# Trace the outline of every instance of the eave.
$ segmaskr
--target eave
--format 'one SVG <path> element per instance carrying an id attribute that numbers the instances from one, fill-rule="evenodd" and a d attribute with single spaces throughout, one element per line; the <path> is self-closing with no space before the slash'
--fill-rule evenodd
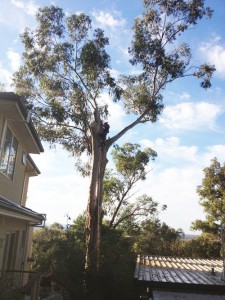
<path id="1" fill-rule="evenodd" d="M 16 219 L 27 222 L 31 226 L 40 226 L 44 224 L 46 219 L 46 215 L 44 214 L 38 213 L 26 207 L 23 207 L 4 197 L 0 195 L 0 216 L 5 217 Z"/>
<path id="2" fill-rule="evenodd" d="M 0 111 L 4 114 L 8 121 L 13 127 L 16 131 L 26 148 L 29 153 L 33 153 L 38 154 L 44 150 L 38 135 L 31 120 L 30 120 L 28 112 L 21 98 L 17 95 L 13 93 L 5 92 L 0 92 Z"/>
<path id="3" fill-rule="evenodd" d="M 29 154 L 27 157 L 26 172 L 29 173 L 29 176 L 37 176 L 41 173 L 40 171 L 33 160 Z"/>

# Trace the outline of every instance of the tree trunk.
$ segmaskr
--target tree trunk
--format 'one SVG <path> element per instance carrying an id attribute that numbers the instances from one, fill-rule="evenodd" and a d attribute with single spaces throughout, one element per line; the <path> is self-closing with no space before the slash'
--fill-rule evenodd
<path id="1" fill-rule="evenodd" d="M 86 244 L 85 263 L 85 267 L 86 273 L 89 273 L 93 278 L 96 274 L 96 270 L 98 272 L 100 265 L 100 229 L 102 214 L 102 207 L 103 185 L 104 175 L 107 162 L 107 153 L 111 145 L 114 143 L 129 130 L 141 122 L 142 118 L 146 114 L 148 110 L 147 110 L 136 120 L 124 129 L 114 137 L 107 140 L 103 140 L 102 135 L 103 131 L 102 124 L 99 113 L 96 107 L 94 114 L 95 120 L 91 126 L 92 162 L 92 166 L 90 184 L 88 202 L 86 218 Z"/>
<path id="2" fill-rule="evenodd" d="M 92 166 L 89 193 L 87 210 L 86 219 L 86 252 L 85 267 L 86 271 L 90 274 L 96 275 L 100 267 L 100 229 L 102 214 L 102 208 L 103 186 L 104 175 L 107 162 L 107 158 L 106 157 L 108 149 L 105 142 L 102 137 L 102 128 L 100 118 L 99 120 L 97 115 L 96 120 L 93 124 L 92 129 Z"/>

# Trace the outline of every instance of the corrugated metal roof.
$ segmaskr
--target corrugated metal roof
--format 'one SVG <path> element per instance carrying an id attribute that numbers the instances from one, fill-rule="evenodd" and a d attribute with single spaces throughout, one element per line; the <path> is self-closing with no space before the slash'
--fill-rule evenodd
<path id="1" fill-rule="evenodd" d="M 223 295 L 204 294 L 194 293 L 187 293 L 177 292 L 159 291 L 153 291 L 153 299 L 156 300 L 197 300 L 224 300 L 225 298 L 225 296 Z"/>
<path id="2" fill-rule="evenodd" d="M 222 264 L 222 260 L 196 259 L 182 258 L 172 257 L 152 256 L 148 256 L 139 256 L 137 260 L 136 268 L 134 277 L 140 282 L 150 283 L 173 284 L 182 284 L 182 286 L 186 285 L 217 286 L 221 286 L 225 287 L 225 282 L 221 280 Z"/>

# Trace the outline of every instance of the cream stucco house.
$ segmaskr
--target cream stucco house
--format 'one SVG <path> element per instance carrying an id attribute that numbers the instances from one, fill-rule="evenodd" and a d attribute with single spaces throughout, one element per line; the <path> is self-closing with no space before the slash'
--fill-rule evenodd
<path id="1" fill-rule="evenodd" d="M 29 113 L 26 109 L 21 98 L 13 93 L 0 92 L 0 97 L 0 274 L 13 273 L 20 287 L 25 284 L 28 279 L 28 275 L 31 253 L 32 232 L 35 226 L 43 226 L 45 221 L 45 215 L 34 211 L 26 207 L 26 203 L 28 184 L 30 177 L 37 176 L 40 172 L 29 154 L 39 154 L 44 151 L 39 138 L 30 118 Z"/>

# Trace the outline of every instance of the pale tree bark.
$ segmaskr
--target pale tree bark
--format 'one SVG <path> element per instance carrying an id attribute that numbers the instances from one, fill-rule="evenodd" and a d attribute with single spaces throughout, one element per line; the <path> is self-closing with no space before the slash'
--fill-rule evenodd
<path id="1" fill-rule="evenodd" d="M 94 114 L 95 116 L 95 120 L 91 126 L 92 161 L 91 178 L 89 192 L 86 220 L 86 270 L 91 271 L 95 271 L 99 270 L 100 266 L 100 229 L 102 213 L 103 182 L 107 160 L 107 152 L 109 148 L 106 143 L 103 137 L 103 130 L 101 121 L 97 109 Z"/>
<path id="2" fill-rule="evenodd" d="M 140 123 L 146 123 L 145 116 L 151 109 L 150 107 L 145 110 L 143 114 L 137 118 L 134 122 L 129 125 L 112 138 L 105 140 L 102 137 L 103 129 L 102 124 L 99 113 L 97 108 L 95 109 L 94 116 L 94 121 L 91 125 L 91 129 L 92 159 L 91 177 L 90 182 L 88 202 L 86 218 L 86 244 L 85 265 L 85 269 L 91 273 L 94 273 L 99 270 L 101 261 L 100 260 L 100 230 L 102 214 L 103 181 L 104 179 L 105 170 L 107 163 L 107 153 L 109 149 L 112 145 L 114 143 L 128 131 Z"/>

